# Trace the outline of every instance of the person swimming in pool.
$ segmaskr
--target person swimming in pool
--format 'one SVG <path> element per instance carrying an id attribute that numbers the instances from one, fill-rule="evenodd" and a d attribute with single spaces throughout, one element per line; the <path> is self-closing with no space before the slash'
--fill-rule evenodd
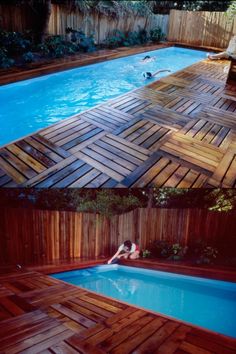
<path id="1" fill-rule="evenodd" d="M 143 63 L 147 63 L 152 62 L 156 60 L 156 57 L 152 57 L 148 55 L 146 56 L 143 58 L 142 58 L 140 62 Z"/>
<path id="2" fill-rule="evenodd" d="M 120 245 L 117 251 L 114 255 L 107 263 L 110 264 L 115 263 L 120 259 L 122 258 L 127 259 L 135 259 L 139 258 L 140 250 L 139 251 L 139 246 L 129 240 L 127 240 L 121 245 Z"/>
<path id="3" fill-rule="evenodd" d="M 149 72 L 145 72 L 143 73 L 143 77 L 146 79 L 150 79 L 156 76 L 160 73 L 163 72 L 167 72 L 165 71 L 170 72 L 172 71 L 168 69 L 163 69 L 165 70 L 158 70 L 157 72 L 153 73 Z"/>

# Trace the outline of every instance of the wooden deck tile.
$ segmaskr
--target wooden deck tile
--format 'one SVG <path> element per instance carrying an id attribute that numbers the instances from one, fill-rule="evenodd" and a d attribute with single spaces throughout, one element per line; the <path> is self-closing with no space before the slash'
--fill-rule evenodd
<path id="1" fill-rule="evenodd" d="M 0 278 L 0 289 L 6 290 L 2 283 L 8 281 L 8 285 L 21 282 L 20 286 L 23 291 L 9 295 L 0 296 L 0 353 L 41 353 L 45 354 L 56 353 L 66 353 L 70 354 L 83 353 L 87 354 L 124 353 L 175 353 L 179 352 L 200 353 L 233 354 L 235 349 L 236 341 L 235 339 L 200 329 L 172 320 L 163 317 L 116 301 L 63 282 L 37 272 L 22 271 L 7 273 L 5 269 L 5 273 Z"/>
<path id="2" fill-rule="evenodd" d="M 201 167 L 207 171 L 214 172 L 218 166 L 224 155 L 224 153 L 221 149 L 206 143 L 200 142 L 197 138 L 192 138 L 184 134 L 180 133 L 176 133 L 171 136 L 171 138 L 161 146 L 160 150 L 164 151 L 182 160 L 186 161 L 190 163 L 194 166 Z"/>
<path id="3" fill-rule="evenodd" d="M 82 113 L 59 122 L 39 132 L 0 149 L 0 187 L 13 187 L 66 188 L 72 187 L 81 188 L 105 188 L 154 185 L 159 186 L 178 187 L 235 186 L 235 171 L 234 142 L 236 138 L 236 87 L 233 83 L 227 84 L 226 79 L 230 63 L 226 60 L 214 61 L 204 60 L 141 88 L 135 90 Z M 103 52 L 101 58 L 109 54 Z M 116 53 L 120 57 L 120 50 Z"/>

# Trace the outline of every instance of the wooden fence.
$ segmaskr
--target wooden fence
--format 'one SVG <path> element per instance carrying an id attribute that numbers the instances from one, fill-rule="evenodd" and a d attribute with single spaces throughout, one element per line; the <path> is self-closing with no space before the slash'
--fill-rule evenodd
<path id="1" fill-rule="evenodd" d="M 84 15 L 78 11 L 74 12 L 68 11 L 67 7 L 58 5 L 52 5 L 52 12 L 49 23 L 49 34 L 56 34 L 65 35 L 65 28 L 70 27 L 76 30 L 81 29 L 88 35 L 94 34 L 94 36 L 96 43 L 102 43 L 107 37 L 111 35 L 114 30 L 120 30 L 126 32 L 137 31 L 140 29 L 145 29 L 148 31 L 153 28 L 160 27 L 166 35 L 168 31 L 168 15 L 155 15 L 143 17 L 139 16 L 130 16 L 120 17 L 116 19 L 105 16 L 95 12 L 89 15 Z"/>
<path id="2" fill-rule="evenodd" d="M 34 25 L 37 20 L 37 15 L 32 9 L 29 4 L 25 4 L 17 5 L 2 3 L 4 4 L 0 4 L 0 28 L 1 28 L 8 31 L 19 31 L 19 32 L 32 29 Z"/>
<path id="3" fill-rule="evenodd" d="M 226 48 L 231 37 L 236 34 L 236 19 L 230 21 L 226 14 L 222 12 L 182 11 L 178 10 L 171 10 L 169 15 L 156 15 L 143 17 L 135 16 L 122 17 L 118 19 L 113 19 L 95 12 L 89 15 L 84 15 L 79 12 L 69 11 L 67 6 L 52 4 L 52 11 L 49 23 L 49 33 L 53 35 L 60 34 L 65 35 L 65 31 L 66 27 L 71 27 L 74 29 L 81 29 L 88 35 L 94 33 L 96 42 L 101 43 L 114 29 L 118 29 L 122 31 L 134 31 L 144 27 L 147 30 L 157 27 L 161 27 L 162 31 L 167 35 L 168 40 L 195 46 L 209 47 Z M 21 31 L 25 29 L 31 29 L 37 22 L 37 13 L 33 11 L 29 4 L 14 5 L 5 3 L 0 5 L 0 27 L 12 31 Z"/>
<path id="4" fill-rule="evenodd" d="M 208 47 L 223 48 L 227 48 L 230 38 L 234 35 L 236 35 L 236 19 L 230 21 L 226 14 L 223 12 L 206 12 L 198 11 L 194 12 L 175 10 L 171 10 L 169 20 L 169 29 L 167 38 L 170 41 L 178 42 L 196 46 Z"/>
<path id="5" fill-rule="evenodd" d="M 235 252 L 236 212 L 222 213 L 212 212 L 201 209 L 137 209 L 128 213 L 107 219 L 94 214 L 73 212 L 2 208 L 0 212 L 0 264 L 13 263 L 29 264 L 47 263 L 57 259 L 68 260 L 79 257 L 86 258 L 93 258 L 101 256 L 110 256 L 126 238 L 138 242 L 141 248 L 149 248 L 151 243 L 155 240 L 168 239 L 174 242 L 179 242 L 184 245 L 190 244 L 197 239 L 203 239 L 210 244 L 225 245 Z"/>

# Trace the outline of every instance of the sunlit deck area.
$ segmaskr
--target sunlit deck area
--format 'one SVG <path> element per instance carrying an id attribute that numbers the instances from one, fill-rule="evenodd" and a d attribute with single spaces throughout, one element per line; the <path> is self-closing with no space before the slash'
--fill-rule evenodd
<path id="1" fill-rule="evenodd" d="M 1 332 L 0 347 L 1 353 L 76 353 L 181 353 L 219 353 L 231 354 L 235 353 L 236 340 L 176 321 L 170 319 L 96 294 L 75 286 L 68 284 L 37 271 L 24 269 L 18 270 L 8 267 L 2 267 L 0 277 L 0 328 Z"/>
<path id="2" fill-rule="evenodd" d="M 236 84 L 226 83 L 231 61 L 214 61 L 204 60 L 146 86 L 138 89 L 83 113 L 64 120 L 37 133 L 4 147 L 0 151 L 0 187 L 11 187 L 59 188 L 75 187 L 79 188 L 132 187 L 146 187 L 150 186 L 187 188 L 208 187 L 236 187 L 235 169 L 236 165 Z"/>

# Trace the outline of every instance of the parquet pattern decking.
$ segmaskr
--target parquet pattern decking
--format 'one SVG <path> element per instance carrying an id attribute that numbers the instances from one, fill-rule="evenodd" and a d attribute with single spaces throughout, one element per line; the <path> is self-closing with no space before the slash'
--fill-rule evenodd
<path id="1" fill-rule="evenodd" d="M 236 187 L 236 85 L 226 83 L 230 61 L 211 61 L 205 60 L 159 80 L 146 87 L 138 89 L 81 114 L 62 121 L 22 140 L 0 149 L 0 187 L 39 187 L 43 188 L 66 187 L 145 187 L 149 186 L 168 187 Z"/>
<path id="2" fill-rule="evenodd" d="M 202 353 L 231 354 L 235 353 L 236 343 L 235 339 L 198 329 L 148 312 L 95 294 L 34 271 L 20 271 L 6 270 L 0 276 L 0 352 L 8 354 L 19 353 L 37 353 L 44 354 L 54 353 L 73 354 L 77 353 L 92 354 L 113 353 L 111 354 L 146 353 Z"/>

